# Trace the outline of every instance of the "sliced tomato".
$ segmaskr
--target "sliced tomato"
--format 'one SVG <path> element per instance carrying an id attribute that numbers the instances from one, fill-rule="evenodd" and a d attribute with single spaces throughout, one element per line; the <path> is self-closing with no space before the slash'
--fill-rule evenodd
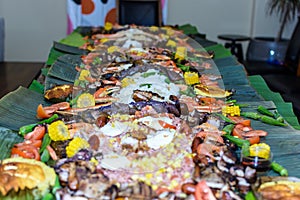
<path id="1" fill-rule="evenodd" d="M 239 123 L 247 127 L 250 127 L 251 125 L 251 120 L 249 119 L 245 119 L 239 122 Z"/>
<path id="2" fill-rule="evenodd" d="M 232 135 L 237 137 L 241 139 L 243 139 L 243 135 L 244 131 L 237 127 L 237 125 L 236 125 L 233 130 L 232 133 Z"/>
<path id="3" fill-rule="evenodd" d="M 15 144 L 15 147 L 21 147 L 19 146 L 30 145 L 28 144 L 32 145 L 37 148 L 40 148 L 42 143 L 42 140 L 27 140 L 21 143 Z"/>
<path id="4" fill-rule="evenodd" d="M 31 160 L 32 159 L 39 160 L 41 159 L 38 149 L 34 146 L 30 144 L 26 144 L 28 145 L 25 145 L 17 147 L 20 150 L 24 152 L 29 155 L 30 155 Z"/>
<path id="5" fill-rule="evenodd" d="M 254 144 L 258 144 L 260 141 L 260 137 L 258 136 L 254 136 L 252 137 L 244 138 L 249 141 L 251 145 Z"/>
<path id="6" fill-rule="evenodd" d="M 42 104 L 39 104 L 37 108 L 37 115 L 36 115 L 38 119 L 45 119 L 51 117 L 54 112 L 58 110 L 54 107 L 53 108 L 49 107 L 43 107 Z"/>
<path id="7" fill-rule="evenodd" d="M 24 138 L 28 140 L 41 140 L 43 138 L 46 131 L 46 130 L 45 126 L 36 126 L 33 131 L 25 135 Z"/>
<path id="8" fill-rule="evenodd" d="M 11 157 L 14 157 L 15 155 L 25 158 L 30 158 L 30 155 L 25 152 L 21 150 L 17 147 L 13 147 L 11 150 Z"/>
<path id="9" fill-rule="evenodd" d="M 229 116 L 231 115 L 227 116 L 229 118 L 233 121 L 238 124 L 242 124 L 244 126 L 249 126 L 250 128 L 251 124 L 251 120 L 249 119 L 244 119 L 243 117 L 239 116 Z"/>

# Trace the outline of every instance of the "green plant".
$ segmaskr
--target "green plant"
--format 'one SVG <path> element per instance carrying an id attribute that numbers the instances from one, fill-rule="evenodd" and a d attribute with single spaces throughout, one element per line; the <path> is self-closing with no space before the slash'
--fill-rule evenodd
<path id="1" fill-rule="evenodd" d="M 275 39 L 276 41 L 280 41 L 282 38 L 283 31 L 287 22 L 295 18 L 300 6 L 300 0 L 268 0 L 267 5 L 267 9 L 269 14 L 272 15 L 273 13 L 279 15 L 279 19 L 281 23 L 280 26 L 279 30 Z"/>

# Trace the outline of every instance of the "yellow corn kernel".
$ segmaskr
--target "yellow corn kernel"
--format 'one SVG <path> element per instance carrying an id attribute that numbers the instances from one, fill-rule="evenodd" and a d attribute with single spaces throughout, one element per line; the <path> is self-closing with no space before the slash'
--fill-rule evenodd
<path id="1" fill-rule="evenodd" d="M 176 59 L 181 60 L 185 59 L 187 52 L 187 51 L 186 47 L 177 47 L 176 51 L 175 56 Z"/>
<path id="2" fill-rule="evenodd" d="M 108 53 L 112 53 L 118 50 L 118 47 L 116 46 L 112 46 L 108 47 L 107 51 Z"/>
<path id="3" fill-rule="evenodd" d="M 49 136 L 53 141 L 61 141 L 70 139 L 70 133 L 67 126 L 65 125 L 63 121 L 59 120 L 52 123 L 48 126 L 48 130 Z"/>
<path id="4" fill-rule="evenodd" d="M 185 179 L 192 177 L 191 176 L 191 174 L 189 172 L 185 172 L 183 176 Z"/>
<path id="5" fill-rule="evenodd" d="M 264 143 L 260 143 L 258 144 L 254 144 L 249 147 L 249 150 L 250 156 L 254 156 L 253 157 L 257 156 L 261 158 L 268 159 L 270 156 L 270 146 L 268 144 Z"/>
<path id="6" fill-rule="evenodd" d="M 168 27 L 166 27 L 167 34 L 166 32 L 166 34 L 170 36 L 174 35 L 174 30 L 172 28 Z"/>
<path id="7" fill-rule="evenodd" d="M 225 115 L 236 116 L 240 116 L 240 110 L 239 106 L 224 106 L 222 109 L 223 116 L 224 115 L 227 116 Z"/>
<path id="8" fill-rule="evenodd" d="M 106 22 L 104 28 L 106 31 L 110 31 L 113 27 L 113 24 L 109 22 Z"/>
<path id="9" fill-rule="evenodd" d="M 107 38 L 102 38 L 101 40 L 100 38 L 100 43 L 102 43 L 102 44 L 110 40 Z"/>
<path id="10" fill-rule="evenodd" d="M 177 187 L 179 184 L 177 180 L 171 180 L 170 187 L 173 188 Z"/>
<path id="11" fill-rule="evenodd" d="M 89 143 L 84 139 L 79 137 L 75 137 L 68 145 L 66 148 L 66 153 L 68 157 L 73 157 L 78 151 L 82 149 L 89 148 Z"/>
<path id="12" fill-rule="evenodd" d="M 151 179 L 153 176 L 153 174 L 149 173 L 147 173 L 146 176 L 147 179 Z"/>
<path id="13" fill-rule="evenodd" d="M 158 185 L 154 185 L 156 184 L 152 185 L 152 188 L 154 191 L 158 189 Z"/>
<path id="14" fill-rule="evenodd" d="M 186 84 L 191 85 L 199 83 L 199 78 L 198 73 L 194 72 L 188 72 L 184 73 L 184 79 L 186 83 Z"/>
<path id="15" fill-rule="evenodd" d="M 130 78 L 126 77 L 128 78 L 124 78 L 121 82 L 121 85 L 123 88 L 135 83 L 134 79 Z"/>
<path id="16" fill-rule="evenodd" d="M 151 26 L 150 28 L 150 32 L 151 31 L 155 32 L 159 30 L 160 29 L 156 26 Z"/>
<path id="17" fill-rule="evenodd" d="M 78 97 L 77 102 L 77 106 L 78 108 L 82 108 L 91 106 L 95 106 L 95 100 L 93 95 L 89 93 L 83 93 Z"/>
<path id="18" fill-rule="evenodd" d="M 83 68 L 80 72 L 79 78 L 77 78 L 81 81 L 82 81 L 86 80 L 87 79 L 85 78 L 90 76 L 90 72 L 88 70 L 84 69 Z"/>
<path id="19" fill-rule="evenodd" d="M 169 39 L 166 45 L 166 46 L 175 47 L 176 47 L 176 42 L 173 40 Z"/>
<path id="20" fill-rule="evenodd" d="M 93 156 L 90 161 L 91 162 L 95 164 L 97 166 L 99 163 Z"/>

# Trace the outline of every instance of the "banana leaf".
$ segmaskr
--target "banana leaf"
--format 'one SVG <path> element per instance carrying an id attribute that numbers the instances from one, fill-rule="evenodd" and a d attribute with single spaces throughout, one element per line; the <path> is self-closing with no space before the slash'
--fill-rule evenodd
<path id="1" fill-rule="evenodd" d="M 86 40 L 84 38 L 79 32 L 74 31 L 66 37 L 62 39 L 59 41 L 60 43 L 76 47 L 80 47 L 84 45 L 86 42 Z"/>
<path id="2" fill-rule="evenodd" d="M 60 52 L 62 51 L 57 50 L 52 47 L 50 50 L 47 61 L 46 60 L 46 65 L 52 65 L 59 57 L 65 55 L 63 54 L 67 54 L 64 52 Z"/>
<path id="3" fill-rule="evenodd" d="M 273 160 L 284 166 L 288 170 L 289 176 L 293 176 L 300 177 L 300 156 L 299 158 L 300 150 L 300 135 L 298 130 L 296 130 L 290 125 L 283 127 L 266 124 L 258 120 L 251 120 L 251 126 L 256 130 L 264 130 L 268 132 L 267 137 L 261 138 L 261 142 L 264 142 L 271 146 L 271 151 L 273 154 Z M 238 102 L 241 103 L 246 103 L 250 106 L 242 109 L 251 112 L 256 112 L 257 105 L 262 105 L 268 108 L 273 109 L 276 105 L 271 101 L 265 101 L 255 102 L 249 101 L 251 102 Z M 275 172 L 270 171 L 268 175 L 277 175 Z"/>
<path id="4" fill-rule="evenodd" d="M 37 92 L 43 94 L 44 92 L 44 85 L 37 81 L 38 80 L 33 80 L 29 87 L 29 89 Z"/>
<path id="5" fill-rule="evenodd" d="M 184 33 L 184 34 L 188 35 L 189 34 L 199 34 L 199 33 L 196 26 L 194 26 L 190 24 L 185 24 L 180 26 L 179 25 L 178 29 L 183 31 Z"/>
<path id="6" fill-rule="evenodd" d="M 68 81 L 70 82 L 74 82 L 76 78 L 78 72 L 77 72 L 75 68 L 76 66 L 77 65 L 65 63 L 60 61 L 56 61 L 50 68 L 48 72 L 48 76 L 50 76 L 58 78 L 62 80 Z"/>
<path id="7" fill-rule="evenodd" d="M 247 79 L 247 75 L 245 71 L 243 66 L 241 65 L 236 65 L 234 66 L 228 66 L 223 68 L 219 68 L 220 73 L 221 73 L 224 78 L 223 79 L 224 85 L 247 85 L 249 84 L 249 80 Z"/>
<path id="8" fill-rule="evenodd" d="M 89 51 L 87 50 L 81 49 L 77 47 L 72 46 L 65 44 L 59 43 L 61 42 L 55 42 L 54 40 L 53 47 L 53 48 L 59 51 L 70 54 L 81 55 L 85 55 L 89 53 Z"/>
<path id="9" fill-rule="evenodd" d="M 215 54 L 214 59 L 223 58 L 230 56 L 231 56 L 231 52 L 222 45 L 220 44 L 216 44 L 216 45 L 205 47 L 206 51 L 214 51 Z"/>
<path id="10" fill-rule="evenodd" d="M 9 158 L 11 153 L 11 148 L 12 148 L 14 144 L 19 143 L 23 141 L 23 137 L 22 137 L 16 133 L 16 132 L 3 127 L 0 127 L 0 152 L 1 152 L 0 156 L 0 160 L 2 160 L 6 158 Z"/>
<path id="11" fill-rule="evenodd" d="M 70 54 L 66 54 L 64 55 L 63 55 L 57 58 L 57 61 L 61 61 L 59 62 L 75 65 L 80 65 L 82 63 L 81 56 L 82 55 L 74 55 Z"/>
<path id="12" fill-rule="evenodd" d="M 213 59 L 214 62 L 219 69 L 224 67 L 231 66 L 240 65 L 240 64 L 237 60 L 235 56 L 230 56 L 226 57 Z"/>
<path id="13" fill-rule="evenodd" d="M 20 87 L 14 91 L 9 93 L 0 99 L 0 126 L 10 129 L 14 131 L 18 131 L 21 126 L 37 122 L 38 120 L 36 117 L 36 111 L 38 104 L 42 104 L 46 106 L 50 105 L 50 102 L 45 101 L 43 94 L 41 94 L 24 87 Z"/>

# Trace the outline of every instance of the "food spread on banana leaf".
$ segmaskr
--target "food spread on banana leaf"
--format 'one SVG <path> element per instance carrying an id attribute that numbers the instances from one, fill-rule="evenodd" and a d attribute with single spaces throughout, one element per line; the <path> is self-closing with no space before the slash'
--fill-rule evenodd
<path id="1" fill-rule="evenodd" d="M 258 144 L 261 137 L 266 137 L 268 132 L 252 129 L 250 120 L 242 117 L 238 106 L 226 102 L 226 98 L 235 93 L 224 89 L 220 75 L 215 66 L 208 62 L 212 55 L 178 31 L 170 28 L 144 27 L 130 27 L 112 34 L 93 34 L 82 48 L 88 48 L 89 54 L 82 56 L 82 63 L 74 68 L 79 73 L 72 87 L 64 84 L 45 91 L 45 99 L 61 102 L 46 106 L 40 104 L 37 108 L 37 118 L 43 120 L 39 123 L 21 127 L 20 132 L 24 137 L 24 141 L 14 145 L 10 154 L 14 158 L 3 160 L 0 166 L 1 194 L 5 196 L 12 192 L 19 192 L 26 189 L 40 191 L 32 196 L 36 199 L 46 195 L 58 199 L 164 199 L 243 199 L 257 178 L 256 169 L 241 163 L 236 151 L 244 145 Z M 13 162 L 19 157 L 24 157 L 19 163 Z M 55 188 L 55 175 L 60 186 Z"/>

